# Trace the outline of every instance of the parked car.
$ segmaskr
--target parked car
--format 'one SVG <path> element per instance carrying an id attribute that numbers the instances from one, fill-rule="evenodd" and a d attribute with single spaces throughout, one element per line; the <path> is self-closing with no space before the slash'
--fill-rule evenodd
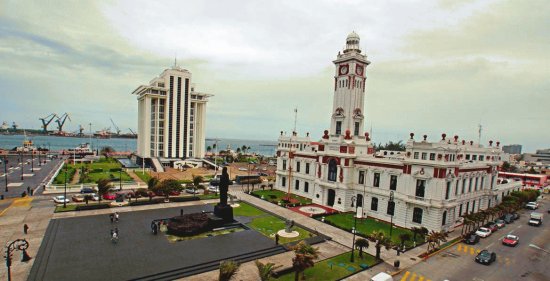
<path id="1" fill-rule="evenodd" d="M 208 189 L 210 192 L 214 192 L 218 193 L 219 192 L 219 188 L 216 186 L 210 185 L 209 184 Z"/>
<path id="2" fill-rule="evenodd" d="M 512 218 L 515 220 L 519 219 L 520 215 L 519 214 L 515 212 L 516 213 L 512 213 Z"/>
<path id="3" fill-rule="evenodd" d="M 494 221 L 495 224 L 500 228 L 506 227 L 505 226 L 506 224 L 504 220 L 500 219 L 498 219 Z"/>
<path id="4" fill-rule="evenodd" d="M 525 206 L 526 209 L 534 210 L 538 209 L 539 206 L 538 203 L 534 202 L 528 202 Z"/>
<path id="5" fill-rule="evenodd" d="M 487 250 L 483 250 L 475 257 L 475 261 L 482 264 L 489 265 L 493 262 L 496 261 L 496 253 L 492 252 L 490 252 Z"/>
<path id="6" fill-rule="evenodd" d="M 268 174 L 264 172 L 257 173 L 261 176 L 268 176 Z"/>
<path id="7" fill-rule="evenodd" d="M 502 243 L 504 245 L 511 246 L 515 247 L 519 242 L 519 237 L 514 235 L 509 234 L 503 238 Z"/>
<path id="8" fill-rule="evenodd" d="M 84 202 L 85 200 L 85 199 L 84 195 L 80 194 L 76 194 L 71 197 L 72 201 L 77 202 Z"/>
<path id="9" fill-rule="evenodd" d="M 507 214 L 501 217 L 501 219 L 507 224 L 509 224 L 513 222 L 512 216 L 511 214 Z"/>
<path id="10" fill-rule="evenodd" d="M 249 169 L 242 167 L 237 170 L 241 171 L 246 171 Z"/>
<path id="11" fill-rule="evenodd" d="M 112 193 L 107 193 L 102 195 L 103 199 L 108 200 L 114 200 L 116 199 L 116 195 Z"/>
<path id="12" fill-rule="evenodd" d="M 115 196 L 120 196 L 126 198 L 135 198 L 135 194 L 133 190 L 120 190 L 115 193 Z"/>
<path id="13" fill-rule="evenodd" d="M 481 238 L 477 235 L 475 234 L 469 234 L 463 241 L 463 242 L 470 245 L 474 245 L 478 243 L 480 239 Z"/>
<path id="14" fill-rule="evenodd" d="M 66 198 L 62 195 L 58 196 L 56 196 L 52 198 L 55 203 L 60 204 L 65 203 L 69 203 L 70 201 L 70 200 Z"/>
<path id="15" fill-rule="evenodd" d="M 185 191 L 186 193 L 193 194 L 197 194 L 199 193 L 198 189 L 193 190 L 192 188 L 186 188 Z"/>
<path id="16" fill-rule="evenodd" d="M 491 235 L 491 233 L 492 233 L 490 229 L 483 227 L 479 228 L 475 233 L 477 235 L 483 238 L 485 238 Z"/>
<path id="17" fill-rule="evenodd" d="M 90 199 L 94 201 L 99 201 L 99 197 L 97 193 L 91 193 L 93 194 L 89 194 L 85 196 L 89 196 Z"/>
<path id="18" fill-rule="evenodd" d="M 491 232 L 495 232 L 500 228 L 497 226 L 498 225 L 492 222 L 490 222 L 485 225 L 483 226 L 491 230 Z"/>
<path id="19" fill-rule="evenodd" d="M 92 188 L 90 187 L 83 187 L 80 191 L 81 194 L 88 194 L 97 192 Z"/>

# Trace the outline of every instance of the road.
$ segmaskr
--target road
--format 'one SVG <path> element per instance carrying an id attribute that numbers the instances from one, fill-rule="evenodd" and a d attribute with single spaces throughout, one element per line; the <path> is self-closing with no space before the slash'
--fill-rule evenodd
<path id="1" fill-rule="evenodd" d="M 28 187 L 34 190 L 39 194 L 42 192 L 42 189 L 37 189 L 55 170 L 62 160 L 61 159 L 47 160 L 43 157 L 40 159 L 42 163 L 40 163 L 36 155 L 34 158 L 30 155 L 23 155 L 20 159 L 19 155 L 7 155 L 8 164 L 5 163 L 0 164 L 0 194 L 6 198 L 20 197 L 22 192 L 26 192 Z M 6 173 L 8 181 L 7 192 L 6 191 L 5 179 Z M 4 157 L 0 158 L 4 162 Z M 0 202 L 0 206 L 4 203 Z"/>
<path id="2" fill-rule="evenodd" d="M 521 218 L 497 231 L 487 238 L 482 238 L 478 245 L 469 245 L 460 243 L 406 270 L 394 277 L 394 280 L 408 281 L 449 280 L 497 281 L 504 280 L 530 280 L 537 281 L 550 280 L 550 267 L 548 261 L 550 257 L 550 215 L 546 212 L 550 205 L 546 198 L 537 211 L 545 214 L 543 225 L 538 227 L 528 225 L 530 210 L 524 210 L 520 211 Z M 476 263 L 474 259 L 478 252 L 484 249 L 497 253 L 497 262 L 487 266 Z M 502 245 L 501 240 L 506 234 L 513 234 L 519 236 L 520 242 L 515 248 Z M 548 251 L 540 250 L 528 245 L 533 244 Z"/>

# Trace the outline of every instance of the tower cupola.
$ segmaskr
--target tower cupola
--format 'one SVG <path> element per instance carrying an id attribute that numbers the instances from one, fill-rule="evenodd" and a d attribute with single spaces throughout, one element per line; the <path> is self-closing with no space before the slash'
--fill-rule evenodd
<path id="1" fill-rule="evenodd" d="M 344 52 L 345 53 L 352 51 L 355 51 L 359 53 L 361 52 L 360 47 L 360 38 L 358 34 L 353 31 L 347 36 L 346 42 L 346 46 Z"/>

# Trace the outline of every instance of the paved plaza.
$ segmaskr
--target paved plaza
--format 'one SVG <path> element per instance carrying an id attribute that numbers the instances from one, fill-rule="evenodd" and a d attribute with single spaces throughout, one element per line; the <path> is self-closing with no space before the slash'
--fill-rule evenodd
<path id="1" fill-rule="evenodd" d="M 248 253 L 271 249 L 275 246 L 272 240 L 253 230 L 248 230 L 211 237 L 170 243 L 164 234 L 153 235 L 150 228 L 151 220 L 179 215 L 181 208 L 173 208 L 121 213 L 121 220 L 117 223 L 111 223 L 107 214 L 71 218 L 55 219 L 51 220 L 28 280 L 70 280 L 78 275 L 78 280 L 103 280 L 156 279 L 153 275 L 213 262 L 217 265 L 222 260 Z M 190 213 L 213 210 L 212 204 L 195 206 L 183 207 L 184 213 Z M 110 229 L 119 228 L 120 240 L 115 244 L 110 241 Z"/>

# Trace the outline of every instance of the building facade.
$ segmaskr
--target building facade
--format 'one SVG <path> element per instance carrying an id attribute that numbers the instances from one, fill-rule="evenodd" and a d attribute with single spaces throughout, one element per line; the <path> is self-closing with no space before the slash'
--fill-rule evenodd
<path id="1" fill-rule="evenodd" d="M 137 96 L 138 104 L 138 138 L 137 153 L 139 158 L 158 160 L 163 166 L 167 166 L 179 159 L 196 158 L 203 158 L 205 153 L 206 104 L 212 95 L 195 91 L 195 86 L 191 82 L 192 74 L 188 71 L 176 65 L 173 67 L 165 70 L 157 77 L 151 80 L 148 85 L 141 85 L 131 93 Z"/>
<path id="2" fill-rule="evenodd" d="M 502 149 L 505 153 L 512 154 L 521 154 L 522 149 L 522 145 L 517 144 L 514 144 L 510 145 L 504 145 L 502 148 Z"/>
<path id="3" fill-rule="evenodd" d="M 294 132 L 288 136 L 282 132 L 278 140 L 277 154 L 276 189 L 310 198 L 314 202 L 343 212 L 356 211 L 358 216 L 367 216 L 386 221 L 392 220 L 397 226 L 406 227 L 423 226 L 431 230 L 449 230 L 462 222 L 460 216 L 498 204 L 506 194 L 521 188 L 521 182 L 511 181 L 501 185 L 497 178 L 497 167 L 501 161 L 500 157 L 501 151 L 498 141 L 494 147 L 491 141 L 488 147 L 461 140 L 456 136 L 449 138 L 443 133 L 440 140 L 429 142 L 425 134 L 421 140 L 415 139 L 412 133 L 404 151 L 376 151 L 368 133 L 363 133 L 365 92 L 365 69 L 370 63 L 359 47 L 359 36 L 353 32 L 346 39 L 346 48 L 333 62 L 335 66 L 333 107 L 330 130 L 326 130 L 320 140 L 312 141 L 309 135 L 299 136 Z"/>

